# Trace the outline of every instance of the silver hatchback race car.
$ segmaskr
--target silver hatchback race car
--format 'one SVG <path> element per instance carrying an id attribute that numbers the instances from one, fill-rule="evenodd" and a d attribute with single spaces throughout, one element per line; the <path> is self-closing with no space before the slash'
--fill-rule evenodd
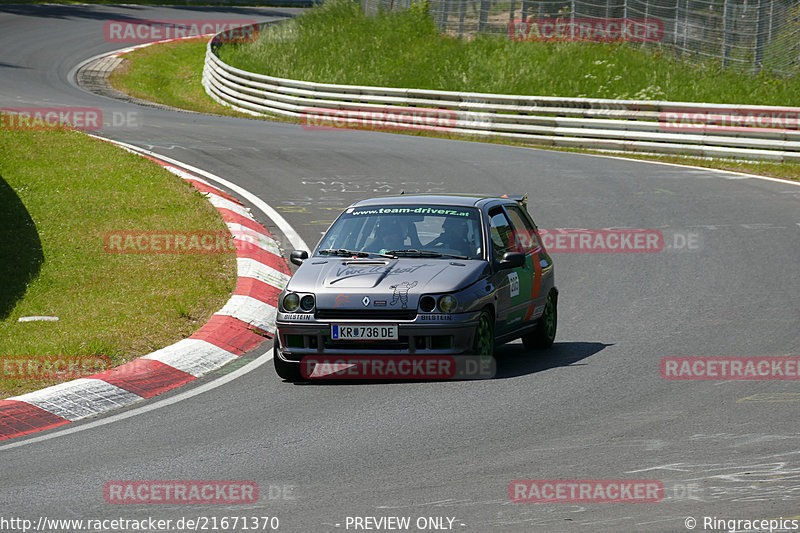
<path id="1" fill-rule="evenodd" d="M 549 348 L 556 335 L 558 290 L 555 286 L 553 263 L 543 245 L 537 228 L 527 211 L 526 197 L 459 195 L 401 195 L 359 201 L 346 208 L 329 228 L 310 257 L 307 251 L 293 251 L 289 259 L 299 267 L 280 296 L 273 361 L 278 376 L 291 382 L 305 379 L 300 370 L 303 357 L 326 355 L 414 356 L 469 355 L 492 356 L 495 346 L 521 337 L 526 348 Z"/>

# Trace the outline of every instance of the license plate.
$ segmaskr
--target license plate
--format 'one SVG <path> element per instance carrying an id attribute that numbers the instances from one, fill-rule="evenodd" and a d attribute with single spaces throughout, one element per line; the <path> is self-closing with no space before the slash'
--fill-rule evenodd
<path id="1" fill-rule="evenodd" d="M 331 336 L 332 340 L 398 340 L 398 325 L 331 325 Z"/>

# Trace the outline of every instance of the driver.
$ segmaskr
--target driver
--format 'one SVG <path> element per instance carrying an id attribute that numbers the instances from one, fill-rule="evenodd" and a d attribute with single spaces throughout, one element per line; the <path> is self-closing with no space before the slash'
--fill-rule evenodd
<path id="1" fill-rule="evenodd" d="M 443 223 L 443 232 L 428 245 L 431 246 L 439 246 L 458 251 L 458 254 L 471 258 L 474 254 L 474 250 L 467 238 L 468 232 L 468 223 L 466 219 L 455 217 L 447 217 Z"/>

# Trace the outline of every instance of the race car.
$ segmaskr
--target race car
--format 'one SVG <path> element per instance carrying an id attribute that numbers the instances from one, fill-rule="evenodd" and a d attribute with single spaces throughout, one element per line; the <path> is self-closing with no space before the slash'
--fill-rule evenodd
<path id="1" fill-rule="evenodd" d="M 526 196 L 432 195 L 402 195 L 362 200 L 348 206 L 332 224 L 311 255 L 302 249 L 291 252 L 290 261 L 299 267 L 279 297 L 273 360 L 277 374 L 286 381 L 301 381 L 300 361 L 305 357 L 324 355 L 416 356 L 467 355 L 493 356 L 495 346 L 521 337 L 526 348 L 550 348 L 556 336 L 558 291 L 555 285 L 553 261 L 543 246 L 537 227 L 528 213 Z"/>

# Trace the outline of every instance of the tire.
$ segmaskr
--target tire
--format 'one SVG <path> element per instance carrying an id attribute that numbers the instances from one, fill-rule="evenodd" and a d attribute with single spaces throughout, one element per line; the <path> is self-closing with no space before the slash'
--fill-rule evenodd
<path id="1" fill-rule="evenodd" d="M 484 309 L 481 313 L 474 334 L 473 348 L 475 355 L 490 356 L 494 356 L 494 321 L 492 315 L 488 310 Z"/>
<path id="2" fill-rule="evenodd" d="M 557 327 L 557 294 L 554 289 L 551 289 L 545 302 L 545 309 L 537 324 L 536 329 L 532 332 L 522 337 L 523 343 L 526 349 L 545 349 L 550 348 L 553 344 L 555 339 Z"/>
<path id="3" fill-rule="evenodd" d="M 300 382 L 305 380 L 301 374 L 300 364 L 288 363 L 280 359 L 277 341 L 277 338 L 273 350 L 273 359 L 275 370 L 278 376 L 284 380 L 290 382 Z"/>

